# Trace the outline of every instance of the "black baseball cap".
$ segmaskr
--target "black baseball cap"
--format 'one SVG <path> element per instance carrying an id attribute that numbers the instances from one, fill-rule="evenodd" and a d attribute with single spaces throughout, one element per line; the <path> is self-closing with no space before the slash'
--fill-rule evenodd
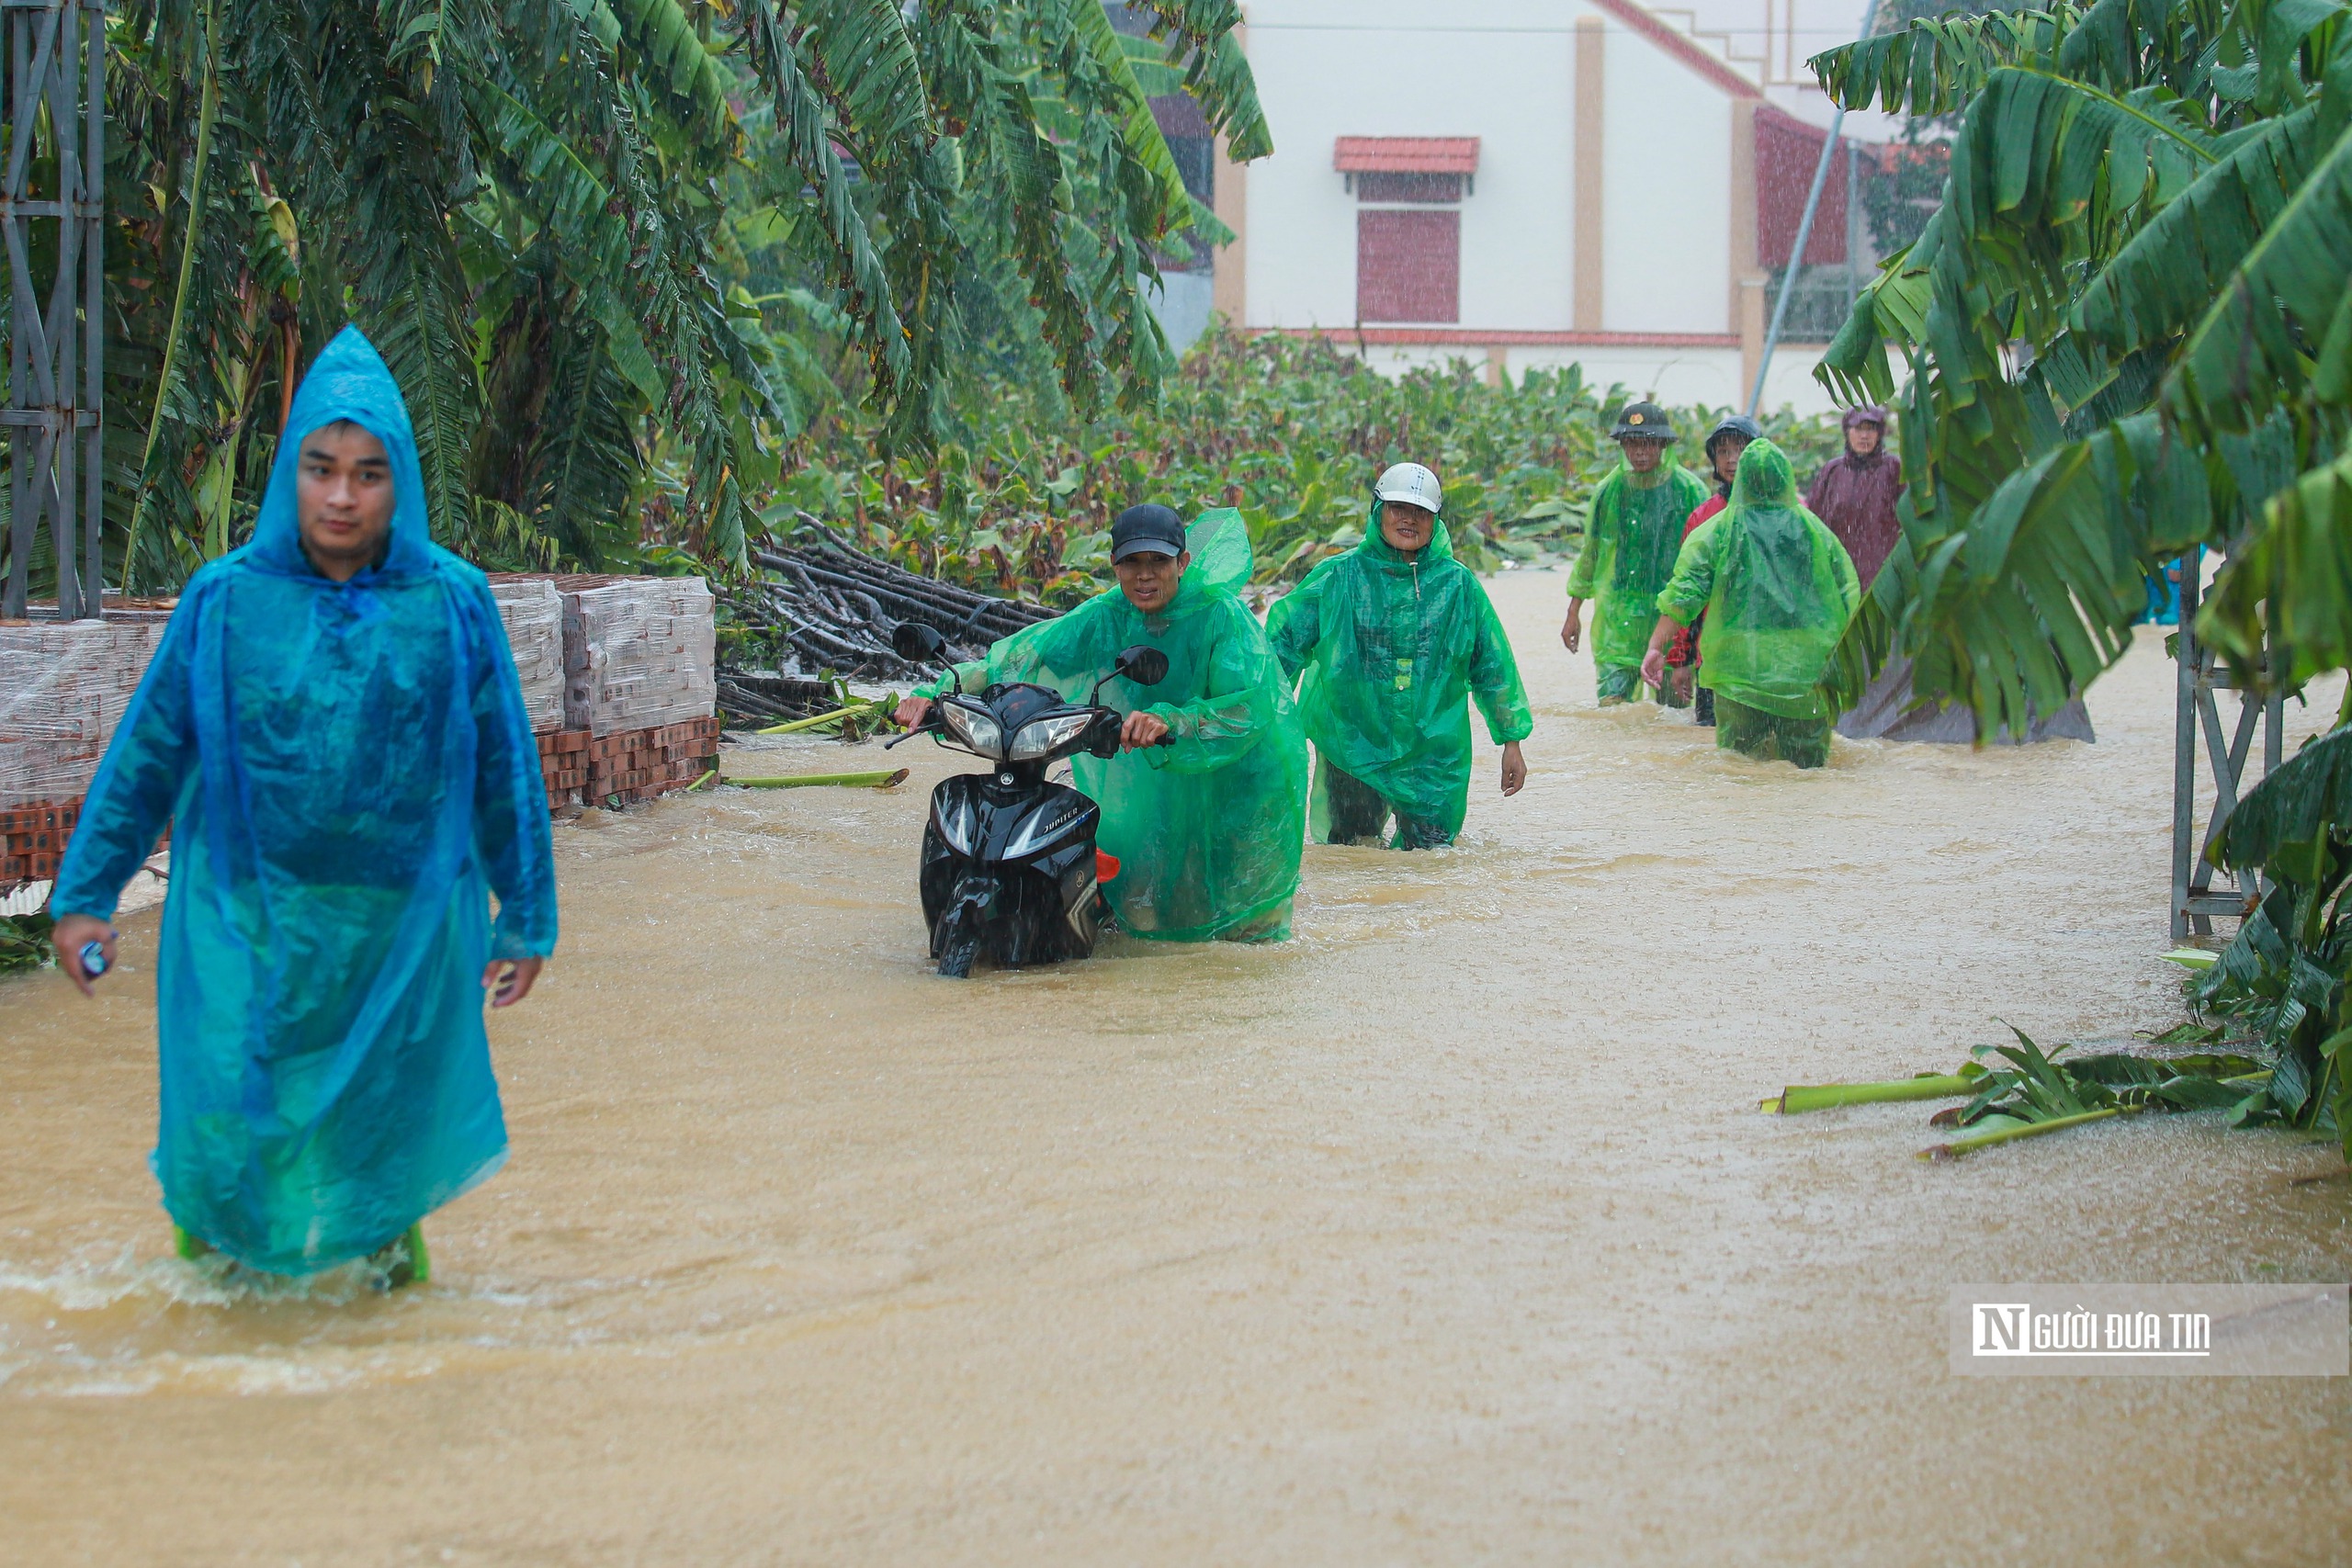
<path id="1" fill-rule="evenodd" d="M 1128 507 L 1115 518 L 1111 532 L 1111 558 L 1114 563 L 1141 552 L 1158 552 L 1173 558 L 1182 555 L 1187 547 L 1185 527 L 1180 515 L 1170 507 L 1154 502 Z"/>

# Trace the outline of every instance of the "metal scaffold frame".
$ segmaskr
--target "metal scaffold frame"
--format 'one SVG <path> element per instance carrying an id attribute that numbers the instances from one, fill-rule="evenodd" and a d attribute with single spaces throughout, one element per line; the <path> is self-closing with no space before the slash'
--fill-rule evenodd
<path id="1" fill-rule="evenodd" d="M 9 436 L 11 520 L 9 571 L 0 596 L 0 615 L 26 615 L 34 542 L 46 520 L 57 566 L 58 615 L 63 619 L 96 617 L 102 607 L 102 395 L 106 26 L 104 0 L 0 0 L 8 57 L 0 71 L 0 120 L 8 130 L 5 165 L 0 167 L 0 235 L 5 235 L 9 283 L 10 363 L 7 404 L 0 418 Z M 43 289 L 35 276 L 37 260 L 54 257 L 53 274 Z M 52 247 L 37 244 L 36 223 L 55 223 Z"/>
<path id="2" fill-rule="evenodd" d="M 2213 650 L 2199 645 L 2192 630 L 2201 589 L 2202 550 L 2193 548 L 2180 562 L 2171 918 L 2171 936 L 2176 942 L 2211 933 L 2212 917 L 2241 918 L 2252 909 L 2262 890 L 2254 872 L 2242 870 L 2218 889 L 2213 884 L 2220 874 L 2204 854 L 2248 788 L 2246 767 L 2257 722 L 2264 730 L 2262 773 L 2265 777 L 2280 763 L 2283 740 L 2284 694 L 2274 691 L 2267 697 L 2239 686 Z M 2199 788 L 2197 757 L 2202 737 L 2214 797 L 2201 841 L 2195 831 Z M 2233 736 L 2225 736 L 2218 693 L 2238 691 L 2240 705 Z"/>

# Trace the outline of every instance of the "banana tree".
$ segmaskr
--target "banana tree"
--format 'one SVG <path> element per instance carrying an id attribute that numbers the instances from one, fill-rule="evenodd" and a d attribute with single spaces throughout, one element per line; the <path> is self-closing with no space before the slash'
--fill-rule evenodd
<path id="1" fill-rule="evenodd" d="M 2199 542 L 2231 551 L 2199 631 L 2251 671 L 2272 647 L 2268 679 L 2290 682 L 2352 660 L 2352 479 L 2343 438 L 2352 419 L 2352 10 L 2331 0 L 2098 0 L 2098 4 L 1924 22 L 1824 54 L 1813 62 L 1827 92 L 1849 107 L 1962 118 L 1940 204 L 1919 238 L 1865 288 L 1817 374 L 1841 398 L 1898 400 L 1908 491 L 1900 508 L 1905 537 L 1848 632 L 1831 682 L 1849 698 L 1891 652 L 1914 658 L 1917 691 L 1971 704 L 1988 732 L 2057 705 L 2121 655 L 2156 563 Z"/>
<path id="2" fill-rule="evenodd" d="M 108 573 L 167 587 L 250 523 L 299 360 L 349 320 L 369 332 L 408 391 L 432 513 L 449 542 L 480 557 L 593 558 L 630 546 L 636 503 L 658 491 L 671 534 L 710 557 L 741 557 L 746 523 L 836 382 L 878 413 L 894 446 L 922 449 L 937 436 L 950 387 L 979 333 L 1034 335 L 1074 406 L 1148 399 L 1169 358 L 1148 303 L 1159 254 L 1222 232 L 1184 190 L 1147 96 L 1182 85 L 1241 160 L 1272 150 L 1227 0 L 1160 0 L 1144 6 L 1154 39 L 1121 39 L 1097 0 L 122 0 L 109 11 L 109 403 Z"/>
<path id="3" fill-rule="evenodd" d="M 2269 889 L 2214 964 L 2195 984 L 2194 997 L 2206 1010 L 2248 1026 L 2276 1058 L 2266 1092 L 2239 1108 L 2238 1122 L 2335 1132 L 2352 1155 L 2352 1015 L 2347 1015 L 2346 972 L 2352 954 L 2352 726 L 2312 741 L 2272 773 L 2234 811 L 2217 837 L 2215 856 L 2222 864 L 2261 867 Z"/>

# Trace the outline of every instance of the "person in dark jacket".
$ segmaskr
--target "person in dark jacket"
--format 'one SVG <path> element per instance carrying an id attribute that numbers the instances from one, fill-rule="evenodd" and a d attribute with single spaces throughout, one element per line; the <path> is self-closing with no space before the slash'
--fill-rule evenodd
<path id="1" fill-rule="evenodd" d="M 1883 408 L 1866 406 L 1849 411 L 1843 421 L 1846 453 L 1824 466 L 1807 491 L 1804 504 L 1827 525 L 1846 547 L 1866 592 L 1902 535 L 1894 506 L 1903 486 L 1899 458 L 1884 446 L 1888 416 Z"/>

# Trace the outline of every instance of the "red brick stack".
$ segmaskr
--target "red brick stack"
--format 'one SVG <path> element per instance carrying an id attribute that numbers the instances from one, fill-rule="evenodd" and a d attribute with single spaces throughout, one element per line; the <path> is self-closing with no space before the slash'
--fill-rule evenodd
<path id="1" fill-rule="evenodd" d="M 593 740 L 587 730 L 544 730 L 536 735 L 549 809 L 578 804 L 587 779 L 587 750 Z"/>
<path id="2" fill-rule="evenodd" d="M 634 804 L 693 784 L 718 765 L 720 720 L 714 716 L 594 738 L 587 729 L 540 732 L 537 737 L 550 809 L 578 804 L 604 807 Z"/>
<path id="3" fill-rule="evenodd" d="M 693 784 L 717 765 L 720 720 L 707 716 L 656 728 L 618 732 L 587 741 L 584 800 L 591 805 L 605 806 L 644 801 Z"/>
<path id="4" fill-rule="evenodd" d="M 64 806 L 43 802 L 0 809 L 0 889 L 20 882 L 53 879 L 78 818 L 81 804 L 78 798 Z"/>

